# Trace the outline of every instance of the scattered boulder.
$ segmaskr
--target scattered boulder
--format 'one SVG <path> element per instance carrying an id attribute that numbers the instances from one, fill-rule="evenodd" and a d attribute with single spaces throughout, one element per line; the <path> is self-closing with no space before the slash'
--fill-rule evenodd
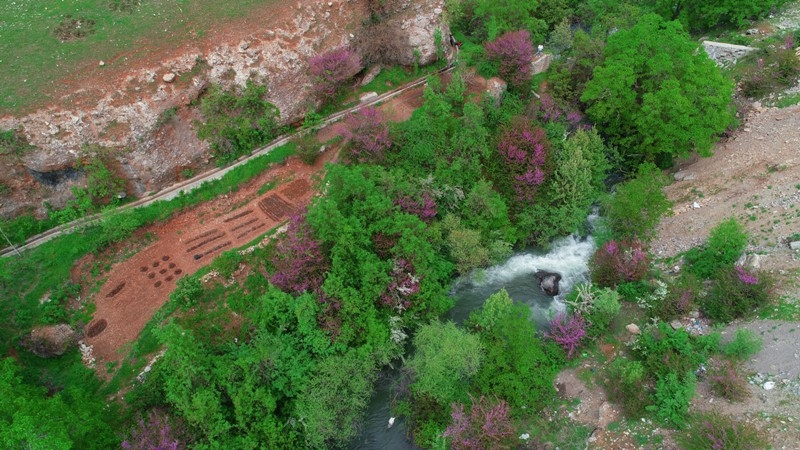
<path id="1" fill-rule="evenodd" d="M 497 77 L 493 77 L 487 80 L 486 88 L 486 92 L 489 98 L 493 100 L 495 104 L 499 104 L 507 90 L 508 84 L 503 80 Z"/>
<path id="2" fill-rule="evenodd" d="M 793 241 L 789 243 L 789 245 L 791 250 L 800 250 L 800 241 Z"/>
<path id="3" fill-rule="evenodd" d="M 551 63 L 552 59 L 552 55 L 548 53 L 538 53 L 534 58 L 532 62 L 532 74 L 535 75 L 547 71 Z"/>
<path id="4" fill-rule="evenodd" d="M 372 91 L 373 92 L 368 92 L 361 94 L 359 98 L 361 103 L 365 103 L 370 101 L 378 97 L 378 95 L 376 92 Z"/>
<path id="5" fill-rule="evenodd" d="M 175 79 L 177 75 L 171 72 L 170 72 L 163 75 L 162 80 L 166 83 L 172 83 Z"/>
<path id="6" fill-rule="evenodd" d="M 626 329 L 629 333 L 633 335 L 637 335 L 641 334 L 641 331 L 638 325 L 631 323 L 626 326 Z"/>
<path id="7" fill-rule="evenodd" d="M 694 173 L 688 172 L 680 171 L 673 174 L 673 178 L 677 181 L 691 181 L 696 180 L 696 176 Z"/>
<path id="8" fill-rule="evenodd" d="M 382 65 L 377 64 L 370 67 L 367 71 L 362 80 L 360 84 L 361 86 L 365 86 L 371 82 L 375 80 L 375 79 L 380 73 L 382 69 Z"/>
<path id="9" fill-rule="evenodd" d="M 24 346 L 30 351 L 36 355 L 43 358 L 49 358 L 62 355 L 72 347 L 76 346 L 80 337 L 69 325 L 65 324 L 47 326 L 33 329 L 30 334 L 24 341 Z"/>
<path id="10" fill-rule="evenodd" d="M 540 270 L 541 271 L 537 271 L 535 275 L 543 292 L 549 296 L 555 296 L 559 294 L 559 283 L 562 277 L 561 275 L 557 273 Z"/>

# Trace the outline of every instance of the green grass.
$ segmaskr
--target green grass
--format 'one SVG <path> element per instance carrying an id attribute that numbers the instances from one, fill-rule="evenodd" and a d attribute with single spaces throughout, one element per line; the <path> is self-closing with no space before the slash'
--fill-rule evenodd
<path id="1" fill-rule="evenodd" d="M 432 66 L 421 69 L 425 71 L 415 74 L 413 70 L 397 66 L 383 68 L 378 76 L 371 82 L 360 88 L 360 92 L 375 92 L 379 94 L 387 92 L 413 80 L 425 75 Z"/>
<path id="2" fill-rule="evenodd" d="M 111 10 L 108 1 L 84 0 L 4 0 L 0 9 L 0 82 L 0 112 L 19 112 L 30 106 L 51 100 L 52 90 L 63 77 L 83 76 L 88 69 L 96 69 L 101 59 L 107 63 L 102 70 L 153 51 L 153 46 L 162 43 L 174 48 L 183 42 L 195 39 L 227 20 L 246 17 L 257 7 L 276 2 L 273 0 L 239 0 L 232 3 L 209 0 L 143 0 L 130 12 Z M 53 31 L 67 15 L 94 21 L 93 32 L 85 37 L 61 43 Z"/>
<path id="3" fill-rule="evenodd" d="M 800 103 L 800 94 L 795 94 L 788 96 L 779 98 L 778 100 L 774 102 L 774 106 L 780 108 L 784 108 L 792 106 Z"/>

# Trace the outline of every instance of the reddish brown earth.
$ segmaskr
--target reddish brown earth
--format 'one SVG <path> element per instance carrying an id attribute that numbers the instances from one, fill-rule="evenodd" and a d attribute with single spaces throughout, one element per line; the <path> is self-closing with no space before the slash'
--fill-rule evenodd
<path id="1" fill-rule="evenodd" d="M 128 259 L 112 267 L 103 286 L 94 296 L 96 310 L 92 322 L 87 325 L 85 343 L 93 347 L 93 354 L 99 364 L 123 360 L 128 343 L 134 341 L 155 312 L 168 300 L 177 280 L 182 276 L 191 274 L 209 263 L 222 252 L 244 245 L 283 222 L 292 214 L 304 208 L 315 193 L 315 175 L 321 171 L 324 163 L 334 158 L 339 149 L 331 149 L 312 166 L 305 165 L 296 158 L 291 158 L 284 164 L 277 164 L 235 193 L 224 196 L 178 215 L 164 223 L 142 230 L 155 235 L 155 241 Z M 266 182 L 278 182 L 277 187 L 261 195 L 255 194 Z M 86 267 L 89 261 L 83 261 L 82 267 Z"/>

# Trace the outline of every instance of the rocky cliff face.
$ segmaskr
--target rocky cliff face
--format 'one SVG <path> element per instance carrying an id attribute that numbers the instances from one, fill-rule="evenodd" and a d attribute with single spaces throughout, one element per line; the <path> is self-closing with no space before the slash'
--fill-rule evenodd
<path id="1" fill-rule="evenodd" d="M 279 108 L 283 122 L 288 123 L 299 119 L 316 105 L 307 71 L 307 61 L 313 55 L 356 42 L 368 15 L 366 0 L 334 0 L 325 2 L 300 0 L 293 6 L 284 4 L 276 7 L 274 19 L 262 29 L 254 29 L 245 39 L 234 42 L 223 42 L 207 51 L 189 52 L 162 62 L 158 67 L 132 68 L 120 87 L 106 90 L 100 99 L 89 107 L 71 109 L 69 100 L 21 117 L 0 117 L 0 129 L 19 129 L 36 148 L 20 157 L 2 155 L 0 163 L 0 182 L 11 189 L 5 189 L 0 207 L 0 216 L 9 217 L 31 206 L 41 213 L 43 202 L 47 201 L 58 207 L 68 199 L 70 186 L 83 183 L 81 172 L 72 169 L 85 154 L 85 148 L 91 144 L 107 148 L 113 170 L 128 179 L 130 193 L 138 195 L 159 189 L 175 181 L 183 169 L 208 167 L 209 144 L 198 140 L 193 122 L 202 119 L 195 102 L 209 84 L 242 86 L 249 80 L 267 84 L 267 99 Z M 397 0 L 388 23 L 404 46 L 402 62 L 409 65 L 431 63 L 436 57 L 434 35 L 438 29 L 446 37 L 450 31 L 442 21 L 442 0 Z"/>

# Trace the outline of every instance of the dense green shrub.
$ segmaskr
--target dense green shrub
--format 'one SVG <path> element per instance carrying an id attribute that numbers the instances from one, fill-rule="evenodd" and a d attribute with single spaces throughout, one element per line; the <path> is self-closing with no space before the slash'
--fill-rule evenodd
<path id="1" fill-rule="evenodd" d="M 740 28 L 748 26 L 751 20 L 759 19 L 782 5 L 786 4 L 789 0 L 705 0 L 685 1 L 678 3 L 666 0 L 658 0 L 653 3 L 654 10 L 668 20 L 680 20 L 690 31 L 701 31 L 721 26 L 729 26 Z"/>
<path id="2" fill-rule="evenodd" d="M 198 137 L 211 143 L 213 153 L 219 166 L 233 161 L 240 156 L 247 154 L 258 147 L 264 145 L 277 136 L 279 113 L 278 108 L 263 99 L 267 91 L 266 86 L 256 84 L 248 81 L 247 85 L 240 92 L 226 91 L 218 86 L 212 86 L 202 99 L 201 106 L 205 120 L 198 128 Z"/>
<path id="3" fill-rule="evenodd" d="M 352 350 L 345 355 L 328 357 L 320 362 L 316 371 L 297 399 L 297 414 L 304 426 L 307 442 L 313 448 L 345 447 L 357 435 L 362 418 L 372 393 L 377 373 L 374 362 Z"/>
<path id="4" fill-rule="evenodd" d="M 767 273 L 751 274 L 744 269 L 738 266 L 732 269 L 720 270 L 714 280 L 712 288 L 706 297 L 702 300 L 701 309 L 707 317 L 722 322 L 727 322 L 753 313 L 756 308 L 771 304 L 773 297 L 773 281 Z"/>
<path id="5" fill-rule="evenodd" d="M 758 429 L 754 424 L 735 420 L 718 412 L 712 412 L 698 414 L 691 417 L 687 429 L 677 436 L 677 441 L 684 449 L 693 450 L 721 449 L 730 450 L 747 450 L 769 448 L 769 441 L 767 435 Z"/>
<path id="6" fill-rule="evenodd" d="M 580 314 L 588 321 L 588 333 L 590 337 L 598 337 L 604 334 L 621 309 L 620 296 L 615 290 L 607 288 L 596 288 L 590 283 L 576 286 L 565 301 L 569 305 L 571 313 L 576 314 Z"/>
<path id="7" fill-rule="evenodd" d="M 735 121 L 731 106 L 733 85 L 678 22 L 667 22 L 657 15 L 649 14 L 642 17 L 634 28 L 619 31 L 609 36 L 604 53 L 605 60 L 594 69 L 593 75 L 581 97 L 582 101 L 589 105 L 586 113 L 622 152 L 627 165 L 650 161 L 671 165 L 672 157 L 686 156 L 695 151 L 702 155 L 708 155 L 717 136 Z"/>
<path id="8" fill-rule="evenodd" d="M 513 408 L 512 415 L 522 414 L 525 408 L 532 408 L 537 410 L 547 404 L 554 396 L 554 379 L 562 363 L 558 350 L 536 337 L 536 330 L 533 322 L 529 320 L 530 312 L 527 306 L 514 303 L 503 290 L 488 298 L 481 309 L 471 314 L 469 322 L 478 332 L 485 349 L 485 356 L 482 364 L 474 379 L 475 388 L 484 395 L 495 395 L 507 401 Z"/>
<path id="9" fill-rule="evenodd" d="M 748 236 L 743 226 L 735 218 L 731 217 L 711 229 L 707 243 L 699 248 L 694 248 L 687 252 L 685 256 L 689 271 L 699 277 L 705 279 L 712 278 L 720 269 L 729 269 L 744 251 L 747 244 Z"/>
<path id="10" fill-rule="evenodd" d="M 671 203 L 661 189 L 666 183 L 666 178 L 653 164 L 644 164 L 639 167 L 636 177 L 617 186 L 614 194 L 606 199 L 603 203 L 605 222 L 611 233 L 611 239 L 638 239 L 648 243 L 655 235 L 655 229 L 663 215 L 670 211 Z"/>
<path id="11" fill-rule="evenodd" d="M 688 417 L 688 408 L 695 391 L 695 378 L 693 373 L 683 377 L 679 377 L 675 372 L 671 372 L 658 378 L 653 396 L 654 400 L 653 404 L 647 407 L 648 410 L 654 412 L 656 418 L 660 420 L 663 424 L 679 428 L 683 428 L 686 425 Z"/>
<path id="12" fill-rule="evenodd" d="M 668 374 L 673 373 L 683 379 L 693 372 L 705 361 L 707 352 L 705 351 L 703 343 L 698 341 L 681 328 L 673 329 L 668 323 L 660 322 L 655 326 L 646 328 L 636 340 L 632 347 L 634 354 L 643 364 L 648 374 L 652 374 L 663 380 Z"/>
<path id="13" fill-rule="evenodd" d="M 196 305 L 203 292 L 203 287 L 199 277 L 186 275 L 177 280 L 175 290 L 170 295 L 170 300 L 179 304 L 182 308 L 187 309 Z"/>
<path id="14" fill-rule="evenodd" d="M 451 322 L 434 322 L 420 327 L 413 341 L 415 350 L 407 364 L 415 373 L 412 389 L 416 397 L 426 395 L 432 397 L 441 405 L 448 405 L 452 402 L 466 400 L 467 387 L 472 379 L 478 372 L 485 355 L 485 346 L 477 336 L 468 333 Z"/>
<path id="15" fill-rule="evenodd" d="M 605 387 L 610 399 L 620 405 L 626 416 L 630 418 L 639 417 L 646 413 L 646 408 L 652 403 L 648 393 L 652 386 L 649 385 L 648 378 L 641 362 L 620 357 L 613 360 L 608 367 Z"/>

